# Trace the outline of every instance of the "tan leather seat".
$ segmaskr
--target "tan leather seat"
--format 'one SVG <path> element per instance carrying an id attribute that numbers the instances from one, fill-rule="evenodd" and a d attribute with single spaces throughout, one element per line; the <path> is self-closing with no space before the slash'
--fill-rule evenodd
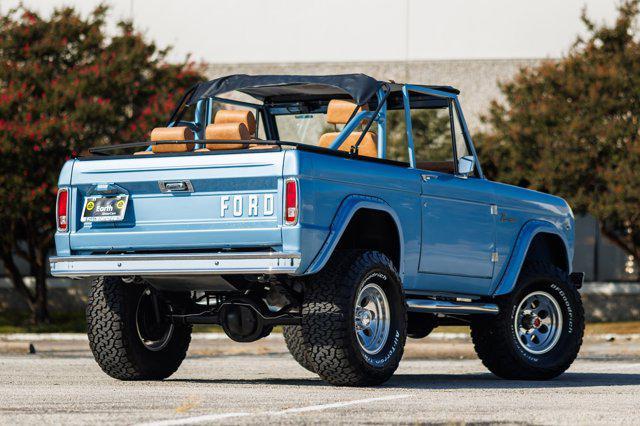
<path id="1" fill-rule="evenodd" d="M 186 126 L 184 127 L 159 127 L 152 130 L 150 138 L 152 142 L 162 141 L 193 141 L 194 137 L 193 132 Z M 152 145 L 152 153 L 163 153 L 186 152 L 193 151 L 195 143 L 193 142 L 188 142 L 190 143 L 162 144 Z M 145 151 L 135 154 L 147 153 L 150 151 Z"/>
<path id="2" fill-rule="evenodd" d="M 358 107 L 353 101 L 333 99 L 328 104 L 326 120 L 328 124 L 346 124 L 349 120 L 355 109 L 357 108 L 359 113 L 364 110 L 368 110 L 367 106 L 362 107 Z"/>
<path id="3" fill-rule="evenodd" d="M 247 127 L 251 138 L 255 136 L 256 128 L 256 120 L 254 115 L 252 111 L 246 110 L 220 110 L 216 113 L 213 124 L 242 123 Z"/>
<path id="4" fill-rule="evenodd" d="M 368 109 L 359 107 L 353 102 L 345 100 L 334 100 L 329 101 L 326 121 L 330 124 L 347 124 L 357 107 L 358 112 Z M 358 148 L 358 154 L 363 156 L 374 157 L 378 157 L 377 140 L 376 134 L 372 132 L 366 132 Z M 340 146 L 337 150 L 350 152 L 352 146 L 356 144 L 362 133 L 353 131 Z M 340 133 L 338 132 L 330 132 L 322 135 L 319 141 L 318 146 L 327 148 L 333 143 Z"/>
<path id="5" fill-rule="evenodd" d="M 245 141 L 250 139 L 250 131 L 244 123 L 230 122 L 232 123 L 211 124 L 206 127 L 205 134 L 205 138 L 209 140 L 214 140 Z M 248 147 L 248 143 L 210 143 L 205 145 L 207 150 L 225 150 L 244 149 Z"/>
<path id="6" fill-rule="evenodd" d="M 212 140 L 251 140 L 256 129 L 256 122 L 254 114 L 250 111 L 246 110 L 219 110 L 215 115 L 213 124 L 208 125 L 205 130 L 205 139 Z M 249 147 L 249 144 L 237 143 L 229 143 L 227 144 L 219 143 L 206 144 L 206 148 L 196 150 L 196 152 L 204 152 L 212 150 L 226 150 L 245 149 Z"/>
<path id="7" fill-rule="evenodd" d="M 358 154 L 363 156 L 374 157 L 378 157 L 377 141 L 377 137 L 375 133 L 371 132 L 367 132 L 364 137 L 358 148 Z M 351 147 L 356 144 L 362 132 L 357 132 L 353 131 L 340 146 L 337 150 L 348 152 L 350 152 Z M 322 135 L 319 142 L 319 146 L 327 148 L 333 143 L 339 134 L 339 132 L 333 132 L 331 133 L 327 133 Z"/>

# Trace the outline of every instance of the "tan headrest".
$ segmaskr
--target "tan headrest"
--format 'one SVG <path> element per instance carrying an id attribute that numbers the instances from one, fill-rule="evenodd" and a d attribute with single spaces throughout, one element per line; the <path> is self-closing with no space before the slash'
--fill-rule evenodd
<path id="1" fill-rule="evenodd" d="M 193 132 L 187 127 L 159 127 L 153 129 L 150 136 L 151 141 L 162 141 L 185 140 L 193 140 L 194 138 Z M 152 151 L 156 153 L 175 152 L 185 152 L 192 151 L 194 147 L 194 143 L 187 143 L 183 144 L 170 144 L 152 145 Z"/>
<path id="2" fill-rule="evenodd" d="M 356 108 L 357 108 L 359 112 L 363 110 L 368 110 L 367 106 L 362 107 L 358 107 L 354 102 L 346 100 L 341 100 L 333 99 L 328 104 L 326 121 L 330 124 L 346 124 Z"/>
<path id="3" fill-rule="evenodd" d="M 377 158 L 378 157 L 377 140 L 376 134 L 372 132 L 366 132 L 358 148 L 358 155 Z M 338 149 L 342 151 L 350 152 L 352 146 L 356 144 L 362 132 L 352 132 L 341 145 Z M 340 133 L 338 132 L 329 133 L 323 134 L 320 139 L 318 145 L 327 148 L 332 144 Z"/>
<path id="4" fill-rule="evenodd" d="M 237 123 L 242 123 L 246 126 L 248 130 L 250 135 L 254 135 L 256 130 L 256 120 L 254 115 L 251 111 L 245 110 L 219 110 L 216 114 L 214 120 L 214 124 Z"/>
<path id="5" fill-rule="evenodd" d="M 213 140 L 249 140 L 251 137 L 250 133 L 247 127 L 244 123 L 225 123 L 223 124 L 211 124 L 206 127 L 205 135 L 206 139 Z M 217 150 L 240 149 L 246 148 L 249 144 L 234 143 L 224 144 L 212 143 L 205 146 L 210 150 Z"/>

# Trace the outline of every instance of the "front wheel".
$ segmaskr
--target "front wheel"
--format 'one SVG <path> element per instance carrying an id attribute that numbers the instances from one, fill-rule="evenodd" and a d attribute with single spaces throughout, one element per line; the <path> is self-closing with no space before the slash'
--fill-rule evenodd
<path id="1" fill-rule="evenodd" d="M 164 319 L 171 307 L 159 298 L 154 301 L 151 290 L 140 284 L 126 283 L 118 277 L 99 277 L 92 284 L 87 307 L 87 320 L 89 344 L 95 359 L 104 372 L 110 376 L 122 380 L 160 380 L 168 377 L 176 371 L 185 357 L 191 338 L 191 325 L 173 324 Z"/>
<path id="2" fill-rule="evenodd" d="M 302 329 L 308 352 L 306 359 L 311 367 L 321 378 L 334 385 L 353 386 L 378 385 L 389 379 L 397 368 L 402 356 L 406 338 L 407 316 L 401 281 L 391 261 L 381 252 L 358 250 L 336 251 L 323 271 L 305 282 L 302 323 Z"/>
<path id="3" fill-rule="evenodd" d="M 476 318 L 471 325 L 471 334 L 477 354 L 488 369 L 499 377 L 510 379 L 543 380 L 554 378 L 566 371 L 575 359 L 581 346 L 584 330 L 584 313 L 580 295 L 574 286 L 570 284 L 566 273 L 553 265 L 542 262 L 534 262 L 526 265 L 521 273 L 516 290 L 498 301 L 500 312 L 494 317 L 487 316 Z"/>

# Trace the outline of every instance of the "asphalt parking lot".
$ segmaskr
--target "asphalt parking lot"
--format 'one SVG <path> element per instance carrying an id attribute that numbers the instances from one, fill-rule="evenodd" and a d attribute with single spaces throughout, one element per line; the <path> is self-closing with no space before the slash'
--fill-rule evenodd
<path id="1" fill-rule="evenodd" d="M 469 341 L 463 338 L 425 340 L 408 345 L 407 354 L 394 378 L 381 388 L 339 388 L 328 386 L 295 363 L 287 353 L 280 336 L 254 343 L 239 345 L 219 338 L 196 338 L 189 356 L 177 373 L 168 380 L 161 382 L 118 382 L 103 374 L 93 360 L 83 339 L 27 342 L 26 338 L 0 342 L 0 368 L 0 424 L 84 424 L 102 422 L 116 424 L 237 424 L 292 423 L 429 423 L 585 424 L 640 423 L 640 339 L 592 339 L 587 341 L 583 355 L 565 375 L 550 382 L 524 382 L 499 380 L 487 372 L 474 357 Z M 37 352 L 28 356 L 23 350 L 30 342 Z"/>

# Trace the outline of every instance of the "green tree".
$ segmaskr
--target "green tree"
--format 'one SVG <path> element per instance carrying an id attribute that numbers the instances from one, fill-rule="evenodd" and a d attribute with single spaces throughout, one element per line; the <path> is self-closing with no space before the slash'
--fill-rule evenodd
<path id="1" fill-rule="evenodd" d="M 104 31 L 107 8 L 101 5 L 85 18 L 70 8 L 56 9 L 48 19 L 21 5 L 0 18 L 0 169 L 0 219 L 2 226 L 0 237 L 0 259 L 17 292 L 23 296 L 31 309 L 34 322 L 48 321 L 46 281 L 47 271 L 47 256 L 51 249 L 55 225 L 54 210 L 58 172 L 65 161 L 86 151 L 91 146 L 131 140 L 144 140 L 152 127 L 164 123 L 180 94 L 202 77 L 192 63 L 169 64 L 164 60 L 169 49 L 159 49 L 136 32 L 130 22 L 120 22 L 116 36 L 107 37 Z M 35 280 L 35 289 L 25 286 L 16 258 L 26 261 Z"/>
<path id="2" fill-rule="evenodd" d="M 443 161 L 452 159 L 450 123 L 447 109 L 427 109 L 423 110 L 412 110 L 412 128 L 414 143 L 414 156 L 419 161 Z M 387 116 L 387 157 L 394 160 L 408 162 L 405 115 L 403 110 L 389 110 Z"/>
<path id="3" fill-rule="evenodd" d="M 513 184 L 559 195 L 566 198 L 577 214 L 589 213 L 598 219 L 602 232 L 629 254 L 640 259 L 640 46 L 635 22 L 638 15 L 638 0 L 628 1 L 619 4 L 619 15 L 613 25 L 597 25 L 583 12 L 582 20 L 588 31 L 588 38 L 579 38 L 566 56 L 556 61 L 545 61 L 536 67 L 521 70 L 513 80 L 501 86 L 505 101 L 492 103 L 485 121 L 491 129 L 476 136 L 484 170 L 490 178 Z"/>

